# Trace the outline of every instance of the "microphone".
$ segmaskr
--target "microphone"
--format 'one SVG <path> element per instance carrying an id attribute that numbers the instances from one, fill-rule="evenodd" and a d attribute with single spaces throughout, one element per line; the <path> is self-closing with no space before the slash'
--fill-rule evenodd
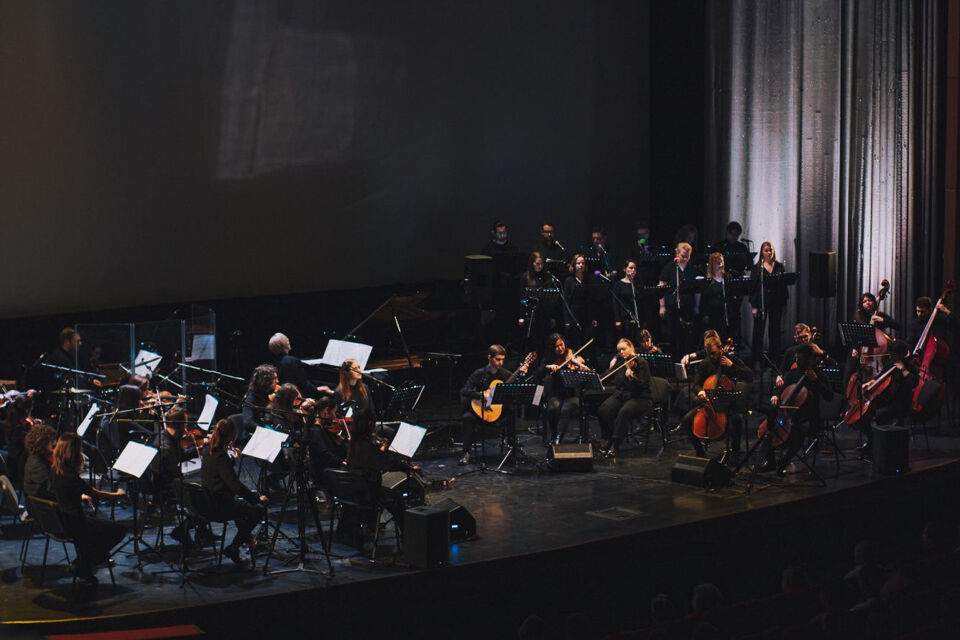
<path id="1" fill-rule="evenodd" d="M 565 248 L 559 241 L 555 240 L 554 239 L 554 244 L 560 248 L 561 250 L 565 252 L 566 251 Z"/>
<path id="2" fill-rule="evenodd" d="M 611 282 L 611 279 L 599 271 L 595 271 L 594 274 L 602 279 L 607 282 Z"/>
<path id="3" fill-rule="evenodd" d="M 673 259 L 673 261 L 675 264 L 679 264 L 679 256 L 675 256 Z"/>

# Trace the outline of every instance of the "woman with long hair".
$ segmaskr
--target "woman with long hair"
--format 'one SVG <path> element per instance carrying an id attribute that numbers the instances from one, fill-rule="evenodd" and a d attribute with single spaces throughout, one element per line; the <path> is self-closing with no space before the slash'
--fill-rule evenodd
<path id="1" fill-rule="evenodd" d="M 75 541 L 78 556 L 75 565 L 76 576 L 87 583 L 98 584 L 92 568 L 106 561 L 110 558 L 110 550 L 122 540 L 126 533 L 126 527 L 116 522 L 86 514 L 81 507 L 85 503 L 93 508 L 93 497 L 113 499 L 126 495 L 123 489 L 112 492 L 101 491 L 90 486 L 80 475 L 83 462 L 81 438 L 74 433 L 62 433 L 54 448 L 51 463 L 51 480 L 53 493 L 61 513 L 66 531 Z"/>
<path id="2" fill-rule="evenodd" d="M 751 270 L 751 277 L 759 282 L 763 278 L 763 286 L 757 288 L 750 300 L 752 309 L 753 325 L 751 345 L 753 367 L 758 370 L 762 368 L 761 360 L 763 352 L 763 336 L 766 329 L 770 357 L 776 362 L 781 352 L 781 343 L 782 319 L 786 308 L 788 293 L 786 285 L 779 279 L 766 279 L 771 276 L 778 276 L 786 272 L 783 263 L 777 260 L 775 248 L 770 241 L 765 241 L 761 244 L 758 260 Z"/>
<path id="3" fill-rule="evenodd" d="M 742 298 L 734 298 L 727 293 L 726 284 L 725 260 L 723 254 L 715 252 L 709 255 L 705 277 L 706 285 L 701 295 L 700 308 L 702 330 L 713 329 L 717 331 L 724 340 L 739 334 L 739 304 Z"/>
<path id="4" fill-rule="evenodd" d="M 57 439 L 57 431 L 50 426 L 42 423 L 33 425 L 27 434 L 24 441 L 27 457 L 24 473 L 23 488 L 27 496 L 43 498 L 49 500 L 54 499 L 51 484 L 51 468 L 53 452 Z"/>
<path id="5" fill-rule="evenodd" d="M 520 315 L 518 322 L 525 351 L 534 350 L 543 343 L 548 331 L 557 324 L 558 307 L 559 303 L 555 291 L 548 294 L 543 293 L 545 289 L 551 289 L 551 278 L 545 266 L 545 260 L 541 252 L 533 251 L 529 256 L 527 268 L 520 276 Z"/>
<path id="6" fill-rule="evenodd" d="M 564 280 L 562 290 L 564 300 L 566 304 L 564 310 L 564 318 L 565 332 L 572 345 L 580 346 L 594 335 L 597 323 L 591 308 L 590 290 L 591 276 L 587 271 L 585 255 L 577 253 L 573 256 L 568 264 L 569 276 Z"/>
<path id="7" fill-rule="evenodd" d="M 209 444 L 209 453 L 202 459 L 201 474 L 202 485 L 209 498 L 216 518 L 223 520 L 233 520 L 238 530 L 231 542 L 222 552 L 236 564 L 241 564 L 239 544 L 247 544 L 253 554 L 254 544 L 250 534 L 260 519 L 261 510 L 258 504 L 265 505 L 268 501 L 267 496 L 254 493 L 239 480 L 234 469 L 234 460 L 231 456 L 231 448 L 236 440 L 237 433 L 235 424 L 230 419 L 220 419 L 214 427 Z"/>
<path id="8" fill-rule="evenodd" d="M 275 366 L 268 364 L 261 364 L 254 369 L 243 403 L 242 412 L 242 417 L 243 430 L 236 435 L 241 442 L 249 435 L 251 435 L 257 426 L 264 426 L 266 417 L 266 408 L 270 401 L 270 397 L 279 387 L 277 371 Z"/>
<path id="9" fill-rule="evenodd" d="M 636 341 L 639 330 L 647 325 L 648 318 L 644 317 L 644 306 L 639 299 L 637 289 L 643 285 L 638 279 L 638 266 L 635 260 L 629 259 L 622 264 L 623 277 L 613 283 L 613 293 L 616 299 L 613 306 L 613 315 L 616 334 L 618 338 L 623 337 Z"/>
<path id="10" fill-rule="evenodd" d="M 564 386 L 560 371 L 565 369 L 589 371 L 582 358 L 573 356 L 573 351 L 566 345 L 564 337 L 558 333 L 553 333 L 547 340 L 548 350 L 539 358 L 540 365 L 537 371 L 532 375 L 531 380 L 544 382 L 544 398 L 541 405 L 546 414 L 547 423 L 544 435 L 545 444 L 557 444 L 561 443 L 570 422 L 578 414 L 580 405 L 578 396 Z"/>

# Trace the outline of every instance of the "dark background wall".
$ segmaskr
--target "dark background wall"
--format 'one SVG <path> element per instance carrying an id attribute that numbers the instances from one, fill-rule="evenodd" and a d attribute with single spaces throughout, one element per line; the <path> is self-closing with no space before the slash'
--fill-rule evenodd
<path id="1" fill-rule="evenodd" d="M 0 76 L 5 96 L 0 106 L 0 205 L 6 229 L 0 315 L 13 316 L 354 287 L 460 277 L 463 255 L 481 248 L 492 219 L 504 218 L 522 249 L 531 246 L 540 220 L 551 219 L 565 245 L 578 245 L 592 223 L 604 224 L 615 237 L 629 233 L 636 218 L 656 218 L 670 201 L 668 220 L 680 210 L 694 220 L 697 187 L 684 181 L 681 192 L 662 180 L 690 172 L 677 165 L 696 155 L 690 132 L 702 129 L 700 121 L 687 122 L 673 135 L 674 110 L 683 115 L 697 109 L 687 96 L 702 95 L 702 72 L 676 72 L 684 64 L 703 65 L 691 43 L 702 47 L 699 2 L 670 8 L 644 3 L 574 0 L 545 3 L 499 1 L 457 3 L 363 0 L 355 2 L 4 3 L 0 8 Z M 670 149 L 663 159 L 650 141 Z M 657 99 L 657 88 L 670 88 L 670 95 Z"/>

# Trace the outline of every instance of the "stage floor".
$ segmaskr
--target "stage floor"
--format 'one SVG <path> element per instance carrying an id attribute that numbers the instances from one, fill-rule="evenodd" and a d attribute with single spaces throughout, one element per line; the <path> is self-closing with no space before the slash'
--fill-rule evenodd
<path id="1" fill-rule="evenodd" d="M 658 458 L 659 436 L 652 435 L 649 454 L 637 447 L 626 451 L 615 462 L 597 461 L 591 473 L 552 473 L 530 464 L 504 466 L 510 473 L 478 472 L 456 477 L 466 469 L 457 465 L 457 453 L 449 448 L 430 451 L 422 461 L 427 481 L 457 478 L 441 489 L 427 490 L 427 504 L 449 497 L 468 509 L 477 521 L 478 537 L 452 546 L 451 565 L 465 567 L 656 532 L 741 514 L 755 514 L 766 508 L 824 497 L 880 481 L 869 464 L 859 460 L 854 451 L 858 439 L 855 431 L 842 429 L 838 442 L 845 454 L 837 474 L 832 454 L 819 455 L 815 469 L 826 479 L 823 487 L 801 468 L 776 481 L 762 474 L 747 494 L 748 467 L 727 487 L 713 491 L 671 482 L 669 473 L 679 453 L 692 453 L 685 442 L 671 446 Z M 178 556 L 176 545 L 162 554 L 142 553 L 143 573 L 138 573 L 131 546 L 115 556 L 116 591 L 111 587 L 106 569 L 99 570 L 100 587 L 72 589 L 70 576 L 63 564 L 62 546 L 52 544 L 44 585 L 37 585 L 44 542 L 38 537 L 31 542 L 26 570 L 20 572 L 18 554 L 26 527 L 3 516 L 0 561 L 4 583 L 0 593 L 0 618 L 8 631 L 27 636 L 52 629 L 97 628 L 96 618 L 111 627 L 136 626 L 139 620 L 193 621 L 203 628 L 204 620 L 190 617 L 191 608 L 314 589 L 329 590 L 423 572 L 406 569 L 400 560 L 396 566 L 373 570 L 352 565 L 349 558 L 360 552 L 341 544 L 333 545 L 334 578 L 303 572 L 264 576 L 262 555 L 255 571 L 233 566 L 227 559 L 220 575 L 210 563 L 191 558 L 191 565 L 208 567 L 190 575 L 181 589 L 179 573 L 170 571 Z M 930 436 L 930 450 L 919 433 L 910 451 L 910 477 L 949 465 L 960 465 L 960 437 Z M 545 451 L 538 435 L 522 430 L 521 440 L 528 457 L 542 461 Z M 327 568 L 311 522 L 308 538 L 310 567 Z M 295 546 L 281 540 L 269 569 L 285 568 Z M 492 467 L 499 463 L 496 444 L 491 439 L 487 452 Z M 285 533 L 293 537 L 297 529 L 292 519 L 282 526 Z M 152 543 L 156 529 L 150 527 L 145 537 Z M 130 512 L 118 512 L 117 519 L 130 519 Z M 381 541 L 392 544 L 392 530 Z M 320 512 L 326 528 L 327 510 Z"/>

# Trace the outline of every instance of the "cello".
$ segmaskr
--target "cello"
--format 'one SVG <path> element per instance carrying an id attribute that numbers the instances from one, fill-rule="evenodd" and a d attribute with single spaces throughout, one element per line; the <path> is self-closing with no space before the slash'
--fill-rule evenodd
<path id="1" fill-rule="evenodd" d="M 721 373 L 717 373 L 707 378 L 702 389 L 707 394 L 706 403 L 698 409 L 694 417 L 692 430 L 695 437 L 702 440 L 718 440 L 724 437 L 727 427 L 728 418 L 725 412 L 719 411 L 710 397 L 709 391 L 713 390 L 734 391 L 736 387 L 732 379 Z"/>
<path id="2" fill-rule="evenodd" d="M 771 425 L 769 419 L 765 418 L 758 427 L 757 438 L 762 439 L 769 429 L 771 443 L 774 447 L 778 447 L 788 439 L 792 428 L 792 419 L 789 412 L 794 412 L 804 405 L 809 396 L 809 392 L 805 384 L 807 379 L 806 372 L 799 381 L 784 388 L 781 393 L 777 404 L 778 416 Z M 818 366 L 823 357 L 823 351 L 814 354 L 813 360 L 806 369 L 811 370 Z M 792 363 L 791 369 L 797 368 L 797 363 Z"/>
<path id="3" fill-rule="evenodd" d="M 934 400 L 937 407 L 942 401 L 945 394 L 945 388 L 943 384 L 944 370 L 950 354 L 949 344 L 939 332 L 933 326 L 938 313 L 939 307 L 952 291 L 953 281 L 948 281 L 945 288 L 933 309 L 922 333 L 914 350 L 914 354 L 917 359 L 920 382 L 914 390 L 912 402 L 912 410 L 916 412 L 922 412 L 931 405 L 930 400 Z"/>

